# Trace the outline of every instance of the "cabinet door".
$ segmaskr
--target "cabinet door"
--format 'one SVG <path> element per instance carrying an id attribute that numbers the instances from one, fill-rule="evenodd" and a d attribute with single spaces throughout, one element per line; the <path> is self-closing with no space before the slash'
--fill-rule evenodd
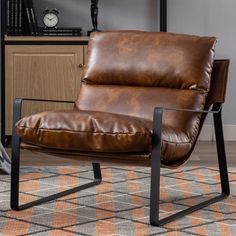
<path id="1" fill-rule="evenodd" d="M 12 118 L 12 106 L 14 98 L 31 98 L 57 100 L 74 101 L 78 95 L 82 75 L 84 55 L 83 50 L 84 50 L 83 46 L 51 46 L 14 45 L 6 46 L 6 134 L 11 134 Z M 23 108 L 23 114 L 24 116 L 42 111 L 64 109 L 71 109 L 73 105 L 66 104 L 52 103 L 26 102 Z"/>

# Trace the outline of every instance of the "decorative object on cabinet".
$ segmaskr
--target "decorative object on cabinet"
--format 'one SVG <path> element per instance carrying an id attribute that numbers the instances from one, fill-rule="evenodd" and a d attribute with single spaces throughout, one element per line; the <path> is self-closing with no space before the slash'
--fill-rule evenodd
<path id="1" fill-rule="evenodd" d="M 99 31 L 98 28 L 98 4 L 99 0 L 91 0 L 91 17 L 93 29 L 90 31 L 88 31 L 88 36 L 93 32 Z"/>
<path id="2" fill-rule="evenodd" d="M 57 9 L 53 9 L 51 10 L 47 8 L 43 11 L 44 16 L 43 17 L 43 22 L 46 28 L 50 28 L 51 29 L 56 28 L 59 22 L 59 11 Z"/>

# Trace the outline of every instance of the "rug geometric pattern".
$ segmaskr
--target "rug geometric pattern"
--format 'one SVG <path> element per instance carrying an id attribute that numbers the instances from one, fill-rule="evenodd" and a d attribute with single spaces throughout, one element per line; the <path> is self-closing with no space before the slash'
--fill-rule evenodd
<path id="1" fill-rule="evenodd" d="M 231 192 L 230 197 L 224 200 L 162 227 L 154 227 L 149 225 L 150 167 L 117 167 L 102 166 L 103 183 L 97 186 L 23 211 L 18 212 L 10 210 L 9 199 L 10 177 L 5 175 L 0 175 L 0 235 L 24 235 L 45 236 L 49 235 L 62 236 L 70 236 L 75 235 L 88 236 L 97 235 L 102 236 L 111 235 L 115 236 L 150 235 L 168 235 L 172 236 L 199 235 L 221 236 L 236 235 L 236 169 L 229 169 Z M 185 167 L 175 170 L 161 169 L 161 218 L 219 194 L 220 190 L 220 182 L 217 168 L 197 167 Z M 21 203 L 38 199 L 38 198 L 89 182 L 94 178 L 91 166 L 81 167 L 33 168 L 22 168 L 21 172 L 20 197 Z"/>

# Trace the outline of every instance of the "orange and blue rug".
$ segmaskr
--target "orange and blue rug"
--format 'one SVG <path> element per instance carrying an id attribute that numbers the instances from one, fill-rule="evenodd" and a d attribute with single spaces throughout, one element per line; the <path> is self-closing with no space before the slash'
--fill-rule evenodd
<path id="1" fill-rule="evenodd" d="M 24 235 L 45 236 L 49 235 L 56 236 L 72 235 L 91 236 L 95 235 L 104 236 L 160 235 L 181 236 L 190 235 L 205 236 L 236 235 L 236 169 L 229 169 L 229 175 L 231 183 L 231 196 L 225 200 L 203 209 L 181 219 L 159 228 L 149 225 L 150 168 L 135 167 L 131 168 L 102 166 L 103 183 L 97 186 L 33 208 L 18 212 L 10 211 L 9 200 L 10 176 L 0 175 L 0 235 Z M 217 169 L 204 167 L 184 167 L 177 170 L 162 170 L 161 187 L 161 216 L 166 216 L 219 194 L 220 188 L 220 183 Z M 21 175 L 21 202 L 31 201 L 47 195 L 89 182 L 93 179 L 92 167 L 84 167 L 32 168 L 22 168 Z"/>

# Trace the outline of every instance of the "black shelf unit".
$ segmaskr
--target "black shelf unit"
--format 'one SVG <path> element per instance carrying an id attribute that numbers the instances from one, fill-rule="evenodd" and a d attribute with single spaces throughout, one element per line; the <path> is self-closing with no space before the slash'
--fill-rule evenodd
<path id="1" fill-rule="evenodd" d="M 14 37 L 26 37 L 24 36 L 13 36 L 12 35 L 11 40 L 5 40 L 6 30 L 6 22 L 7 4 L 7 0 L 1 0 L 1 75 L 0 92 L 1 90 L 0 99 L 0 106 L 1 104 L 0 113 L 1 111 L 0 117 L 0 121 L 1 125 L 0 129 L 1 133 L 1 141 L 4 147 L 8 143 L 9 139 L 10 138 L 5 135 L 5 46 L 8 45 L 86 45 L 88 41 L 69 41 L 71 40 L 63 41 L 54 41 L 56 40 L 44 41 L 18 40 L 14 41 Z M 160 31 L 162 32 L 166 32 L 167 30 L 167 0 L 156 0 L 159 1 L 160 11 Z M 40 36 L 32 36 L 35 37 L 42 37 Z"/>

